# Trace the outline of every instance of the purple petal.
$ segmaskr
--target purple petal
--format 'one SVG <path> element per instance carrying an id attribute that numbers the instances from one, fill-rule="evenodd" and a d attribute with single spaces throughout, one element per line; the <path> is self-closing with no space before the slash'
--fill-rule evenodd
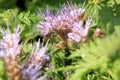
<path id="1" fill-rule="evenodd" d="M 79 42 L 81 38 L 79 35 L 72 33 L 68 33 L 68 37 L 73 40 L 77 42 Z"/>

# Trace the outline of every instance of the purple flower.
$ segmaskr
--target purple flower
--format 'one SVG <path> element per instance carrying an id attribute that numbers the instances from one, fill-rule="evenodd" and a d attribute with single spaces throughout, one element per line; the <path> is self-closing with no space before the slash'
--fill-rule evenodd
<path id="1" fill-rule="evenodd" d="M 12 56 L 10 57 L 14 60 L 17 56 L 17 54 L 18 56 L 22 47 L 22 44 L 19 44 L 20 40 L 20 33 L 23 31 L 19 29 L 21 28 L 17 27 L 14 32 L 15 33 L 11 33 L 11 30 L 10 32 L 9 27 L 7 31 L 2 29 L 0 29 L 3 36 L 3 38 L 4 39 L 0 40 L 0 57 L 2 57 L 2 58 L 6 56 Z"/>
<path id="2" fill-rule="evenodd" d="M 52 22 L 54 17 L 55 17 L 51 10 L 47 7 L 46 10 L 46 14 L 45 15 L 42 13 L 38 14 L 39 16 L 45 19 L 45 21 L 44 22 L 40 22 L 37 27 L 42 30 L 41 31 L 41 32 L 44 36 L 50 33 L 50 29 L 55 26 L 52 24 Z"/>
<path id="3" fill-rule="evenodd" d="M 48 22 L 41 23 L 43 22 L 39 23 L 39 25 L 37 27 L 41 29 L 41 33 L 44 35 L 47 35 L 49 32 L 50 26 L 51 28 L 51 24 L 52 23 Z"/>
<path id="4" fill-rule="evenodd" d="M 62 38 L 62 40 L 66 41 L 69 38 L 73 40 L 74 41 L 78 42 L 80 41 L 82 37 L 86 37 L 91 26 L 91 19 L 89 18 L 85 21 L 82 20 L 83 17 L 85 12 L 85 8 L 77 8 L 75 4 L 74 5 L 70 3 L 69 5 L 69 3 L 66 5 L 64 4 L 61 9 L 57 11 L 57 12 L 53 14 L 51 10 L 47 8 L 46 11 L 46 15 L 41 14 L 43 15 L 40 16 L 46 20 L 42 22 L 41 21 L 38 27 L 41 29 L 41 33 L 45 36 L 52 33 L 56 33 L 58 35 Z"/>
<path id="5" fill-rule="evenodd" d="M 68 37 L 73 40 L 77 42 L 80 42 L 82 38 L 86 37 L 90 28 L 91 28 L 91 20 L 92 19 L 88 18 L 85 25 L 84 25 L 82 20 L 78 22 L 75 22 L 73 25 L 72 32 L 68 33 Z"/>
<path id="6" fill-rule="evenodd" d="M 46 55 L 46 51 L 48 50 L 48 42 L 45 46 L 41 45 L 40 47 L 40 41 L 39 41 L 36 46 L 37 47 L 33 47 L 29 58 L 26 63 L 22 66 L 22 70 L 23 80 L 38 80 L 36 79 L 40 80 L 41 77 L 41 80 L 43 76 L 42 75 L 44 72 L 44 68 L 42 68 L 46 65 L 47 61 L 48 63 L 50 59 L 48 55 Z"/>

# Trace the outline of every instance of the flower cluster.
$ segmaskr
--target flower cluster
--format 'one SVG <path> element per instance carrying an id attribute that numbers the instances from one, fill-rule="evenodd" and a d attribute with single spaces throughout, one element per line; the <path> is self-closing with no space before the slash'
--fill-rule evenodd
<path id="1" fill-rule="evenodd" d="M 47 45 L 43 47 L 42 45 L 41 49 L 39 49 L 40 47 L 40 41 L 39 41 L 36 46 L 36 47 L 33 48 L 31 52 L 30 56 L 26 63 L 23 65 L 22 70 L 23 80 L 45 80 L 46 76 L 47 75 L 43 75 L 44 71 L 45 71 L 45 67 L 43 66 L 49 67 L 49 64 L 46 63 L 48 63 L 50 59 L 48 55 L 46 55 L 46 51 L 48 50 L 48 44 L 45 44 Z"/>
<path id="2" fill-rule="evenodd" d="M 45 19 L 45 21 L 39 23 L 38 28 L 42 29 L 41 30 L 41 32 L 44 36 L 51 35 L 53 33 L 55 33 L 59 35 L 62 39 L 66 41 L 68 38 L 73 40 L 77 42 L 81 42 L 80 41 L 82 37 L 86 37 L 91 26 L 91 18 L 89 17 L 85 20 L 87 21 L 83 21 L 83 19 L 85 12 L 85 8 L 78 8 L 74 5 L 63 5 L 62 9 L 61 9 L 57 12 L 55 13 L 57 14 L 53 14 L 51 10 L 47 8 L 46 9 L 46 13 L 45 15 L 41 13 L 40 14 L 41 17 Z"/>
<path id="3" fill-rule="evenodd" d="M 0 42 L 0 57 L 2 58 L 6 56 L 11 56 L 11 57 L 14 61 L 19 54 L 21 50 L 22 46 L 22 44 L 20 44 L 20 33 L 23 31 L 19 29 L 19 27 L 15 29 L 14 33 L 11 32 L 9 28 L 8 29 L 7 31 L 6 31 L 2 29 L 1 28 L 1 32 L 3 36 L 3 38 Z"/>
<path id="4" fill-rule="evenodd" d="M 22 30 L 19 29 L 19 27 L 15 29 L 14 33 L 11 32 L 9 28 L 8 29 L 7 31 L 2 29 L 1 30 L 2 36 L 3 34 L 3 39 L 0 40 L 0 58 L 2 58 L 3 59 L 6 72 L 9 79 L 10 80 L 46 80 L 44 79 L 48 76 L 44 74 L 44 73 L 49 66 L 50 59 L 48 55 L 46 55 L 46 50 L 47 52 L 49 45 L 48 47 L 48 42 L 44 47 L 42 43 L 40 47 L 40 39 L 39 41 L 36 46 L 37 47 L 33 47 L 29 58 L 28 59 L 24 64 L 20 65 L 19 63 L 19 59 L 22 47 L 22 44 L 20 42 L 20 34 Z"/>
<path id="5" fill-rule="evenodd" d="M 84 25 L 83 26 L 83 21 L 81 20 L 77 22 L 74 23 L 72 28 L 72 32 L 68 33 L 68 37 L 77 42 L 81 41 L 79 40 L 85 41 L 85 37 L 86 37 L 91 26 L 91 19 L 88 18 L 85 25 L 85 28 L 83 27 Z"/>
<path id="6" fill-rule="evenodd" d="M 8 27 L 7 31 L 2 29 L 1 30 L 2 36 L 3 34 L 3 38 L 4 39 L 0 40 L 0 58 L 2 58 L 4 62 L 6 72 L 9 79 L 10 80 L 21 80 L 21 75 L 22 77 L 21 73 L 20 66 L 18 63 L 18 59 L 22 48 L 22 44 L 20 42 L 20 34 L 22 30 L 21 28 L 21 31 L 19 27 L 15 29 L 14 33 L 12 33 Z"/>

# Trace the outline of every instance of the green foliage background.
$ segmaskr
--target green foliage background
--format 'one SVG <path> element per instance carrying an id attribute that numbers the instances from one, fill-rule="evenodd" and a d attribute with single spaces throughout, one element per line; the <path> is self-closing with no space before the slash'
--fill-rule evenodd
<path id="1" fill-rule="evenodd" d="M 88 13 L 93 13 L 94 11 L 94 15 L 93 18 L 95 23 L 93 27 L 93 28 L 100 27 L 105 33 L 105 38 L 101 39 L 97 39 L 94 41 L 90 40 L 89 42 L 91 43 L 87 44 L 83 44 L 83 46 L 74 50 L 70 50 L 71 55 L 69 56 L 65 56 L 66 51 L 65 53 L 63 50 L 57 50 L 50 56 L 51 58 L 51 62 L 53 66 L 53 68 L 47 71 L 46 74 L 49 74 L 51 79 L 54 80 L 120 80 L 120 29 L 120 0 L 86 0 L 85 5 L 87 8 Z M 30 52 L 30 46 L 31 42 L 37 42 L 36 37 L 41 35 L 36 27 L 39 21 L 42 21 L 43 19 L 37 16 L 37 11 L 38 13 L 40 8 L 43 12 L 46 6 L 48 6 L 54 10 L 59 9 L 62 4 L 68 2 L 65 0 L 51 0 L 53 1 L 47 0 L 24 0 L 24 4 L 27 10 L 23 10 L 16 4 L 17 0 L 10 0 L 8 3 L 8 0 L 0 0 L 0 27 L 5 27 L 5 29 L 8 25 L 13 31 L 16 26 L 20 25 L 20 27 L 24 27 L 24 30 L 21 35 L 21 38 L 24 43 L 23 50 L 24 51 L 22 57 L 25 58 Z M 7 80 L 2 61 L 0 61 L 0 80 Z M 55 39 L 54 35 L 50 40 L 50 46 L 52 46 L 56 44 L 59 40 Z M 74 0 L 74 1 L 78 6 L 82 6 L 84 4 L 84 0 Z M 71 64 L 69 65 L 65 65 L 65 60 L 71 60 Z M 51 51 L 55 48 L 51 47 L 50 47 L 49 51 Z M 68 71 L 68 75 L 66 79 L 66 73 L 67 73 Z M 2 37 L 0 34 L 0 38 Z"/>

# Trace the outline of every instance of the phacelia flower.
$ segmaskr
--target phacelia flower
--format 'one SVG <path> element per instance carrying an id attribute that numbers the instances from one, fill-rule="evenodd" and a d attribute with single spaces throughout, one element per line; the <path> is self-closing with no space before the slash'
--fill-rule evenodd
<path id="1" fill-rule="evenodd" d="M 44 17 L 45 21 L 39 23 L 38 28 L 42 29 L 41 30 L 41 33 L 45 36 L 53 34 L 51 33 L 56 33 L 58 35 L 65 41 L 68 39 L 72 39 L 73 41 L 80 42 L 81 40 L 81 36 L 85 36 L 86 37 L 90 28 L 91 28 L 91 19 L 89 18 L 85 21 L 84 22 L 82 18 L 84 17 L 85 12 L 85 8 L 77 8 L 75 4 L 73 5 L 74 4 L 69 4 L 67 5 L 63 5 L 62 8 L 55 13 L 53 15 L 53 12 L 49 9 L 47 7 L 46 12 L 46 14 L 45 15 L 41 13 L 39 14 L 43 19 Z"/>
<path id="2" fill-rule="evenodd" d="M 44 77 L 44 80 L 45 80 L 45 74 L 43 77 L 43 75 L 45 71 L 45 66 L 47 66 L 47 62 L 48 63 L 50 59 L 48 55 L 47 56 L 46 52 L 48 49 L 48 44 L 47 44 L 44 46 L 40 46 L 40 41 L 39 41 L 36 46 L 35 48 L 34 46 L 31 52 L 30 56 L 26 63 L 23 65 L 22 70 L 23 80 L 42 80 Z"/>
<path id="3" fill-rule="evenodd" d="M 9 28 L 8 29 L 7 31 L 6 31 L 2 29 L 1 28 L 1 32 L 3 36 L 3 38 L 0 42 L 0 57 L 2 58 L 6 56 L 11 56 L 11 58 L 15 60 L 16 58 L 19 54 L 21 50 L 22 46 L 23 45 L 19 43 L 20 41 L 20 33 L 23 31 L 18 28 L 20 27 L 17 27 L 14 32 L 14 33 L 11 32 Z"/>
<path id="4" fill-rule="evenodd" d="M 41 29 L 41 33 L 44 35 L 48 35 L 46 34 L 50 33 L 50 29 L 55 25 L 52 24 L 53 18 L 55 18 L 54 14 L 52 12 L 49 8 L 46 8 L 46 14 L 41 14 L 43 13 L 38 14 L 41 15 L 39 16 L 45 19 L 45 22 L 40 22 L 38 26 L 37 27 Z"/>
<path id="5" fill-rule="evenodd" d="M 22 30 L 18 29 L 20 28 L 18 26 L 13 33 L 11 32 L 9 28 L 8 29 L 7 31 L 2 29 L 1 30 L 2 36 L 3 34 L 3 38 L 4 39 L 0 40 L 0 59 L 1 57 L 4 62 L 5 69 L 9 80 L 21 80 L 21 74 L 22 76 L 20 66 L 18 62 L 18 58 L 20 54 L 22 48 L 22 44 L 18 43 L 20 42 L 20 34 Z"/>
<path id="6" fill-rule="evenodd" d="M 78 22 L 75 22 L 73 25 L 72 32 L 68 33 L 68 37 L 73 40 L 77 42 L 80 42 L 81 39 L 84 41 L 85 36 L 86 37 L 91 26 L 91 19 L 88 18 L 85 25 L 84 25 L 82 20 Z M 84 39 L 82 39 L 82 38 L 83 38 Z"/>

